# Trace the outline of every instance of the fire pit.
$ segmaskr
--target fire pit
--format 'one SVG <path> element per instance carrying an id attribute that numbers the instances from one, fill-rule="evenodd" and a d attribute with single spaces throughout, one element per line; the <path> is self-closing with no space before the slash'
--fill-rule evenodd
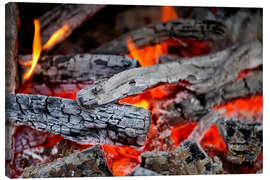
<path id="1" fill-rule="evenodd" d="M 263 100 L 262 89 L 262 8 L 240 8 L 141 6 L 58 4 L 10 3 L 6 7 L 6 175 L 11 178 L 105 176 L 147 176 L 172 175 L 262 173 L 262 104 Z"/>

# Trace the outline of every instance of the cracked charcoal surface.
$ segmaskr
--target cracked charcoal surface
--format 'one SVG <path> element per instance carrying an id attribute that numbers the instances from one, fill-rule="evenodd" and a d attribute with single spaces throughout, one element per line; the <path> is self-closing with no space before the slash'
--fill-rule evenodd
<path id="1" fill-rule="evenodd" d="M 106 55 L 82 54 L 71 56 L 42 56 L 39 61 L 35 69 L 34 74 L 34 80 L 39 81 L 44 81 L 54 83 L 66 83 L 88 81 L 96 81 L 108 78 L 122 71 L 134 68 L 139 67 L 138 61 L 134 59 L 122 56 Z M 20 57 L 21 59 L 26 60 L 31 59 L 29 55 L 25 55 Z M 21 67 L 24 71 L 29 70 L 25 67 Z M 25 75 L 21 72 L 21 76 Z"/>
<path id="2" fill-rule="evenodd" d="M 49 163 L 40 165 L 36 167 L 29 167 L 24 169 L 23 178 L 34 178 L 69 177 L 85 177 L 108 176 L 112 176 L 112 175 L 106 164 L 106 161 L 101 150 L 98 145 L 96 145 L 80 152 L 76 152 L 68 156 L 61 158 Z"/>
<path id="3" fill-rule="evenodd" d="M 165 22 L 148 25 L 123 35 L 91 51 L 91 53 L 106 54 L 114 54 L 118 55 L 121 54 L 125 54 L 129 53 L 126 42 L 128 37 L 132 37 L 131 38 L 137 46 L 141 47 L 155 44 L 160 43 L 165 40 L 172 38 L 194 38 L 198 40 L 209 39 L 216 39 L 214 40 L 225 38 L 227 29 L 225 25 L 219 22 L 215 21 L 207 20 L 199 21 L 178 19 L 171 21 Z"/>
<path id="4" fill-rule="evenodd" d="M 151 120 L 151 112 L 145 109 L 129 105 L 109 104 L 90 109 L 83 109 L 73 100 L 61 98 L 37 95 L 17 94 L 18 95 L 6 94 L 6 116 L 10 121 L 20 125 L 28 125 L 38 130 L 52 132 L 50 133 L 59 134 L 65 138 L 83 144 L 106 144 L 129 145 L 135 148 L 143 148 L 149 128 Z"/>
<path id="5" fill-rule="evenodd" d="M 104 104 L 118 100 L 129 95 L 137 94 L 158 84 L 163 83 L 176 83 L 180 80 L 186 81 L 191 84 L 184 87 L 198 95 L 202 95 L 207 93 L 210 91 L 216 91 L 230 83 L 234 82 L 240 72 L 246 69 L 252 69 L 262 65 L 262 51 L 261 44 L 258 40 L 244 44 L 236 45 L 214 54 L 210 55 L 184 59 L 175 62 L 163 64 L 159 64 L 148 67 L 136 68 L 121 72 L 115 75 L 109 79 L 97 84 L 81 90 L 77 94 L 77 98 L 78 102 L 81 106 L 88 107 Z M 112 93 L 115 96 L 111 96 Z"/>
<path id="6" fill-rule="evenodd" d="M 148 169 L 142 168 L 143 167 L 139 167 L 135 169 L 129 176 L 160 176 L 162 175 L 155 172 Z"/>
<path id="7" fill-rule="evenodd" d="M 208 155 L 197 142 L 190 140 L 184 140 L 173 152 L 151 151 L 147 151 L 141 154 L 142 160 L 141 166 L 163 175 L 185 175 L 206 174 L 218 174 L 223 172 L 222 163 L 217 157 L 211 158 Z"/>
<path id="8" fill-rule="evenodd" d="M 220 131 L 228 147 L 229 153 L 228 151 L 227 160 L 229 161 L 236 164 L 241 164 L 245 162 L 249 162 L 250 163 L 254 162 L 260 153 L 261 153 L 263 144 L 262 133 L 262 121 L 249 121 L 245 120 L 229 119 L 227 118 L 223 120 L 225 121 L 220 121 L 218 124 L 219 131 Z"/>

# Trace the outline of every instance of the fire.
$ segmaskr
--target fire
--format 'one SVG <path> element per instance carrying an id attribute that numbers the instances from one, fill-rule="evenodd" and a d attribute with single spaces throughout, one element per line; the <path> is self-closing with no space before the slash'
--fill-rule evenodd
<path id="1" fill-rule="evenodd" d="M 178 18 L 178 15 L 175 11 L 173 7 L 169 6 L 163 6 L 162 9 L 162 14 L 161 21 L 164 22 L 176 19 Z"/>
<path id="2" fill-rule="evenodd" d="M 54 33 L 45 44 L 42 49 L 45 50 L 49 49 L 56 44 L 60 42 L 63 38 L 66 33 L 67 35 L 67 33 L 69 29 L 69 25 L 68 23 L 66 24 Z"/>
<path id="3" fill-rule="evenodd" d="M 31 67 L 30 68 L 24 76 L 24 80 L 28 80 L 31 76 L 38 62 L 40 55 L 42 51 L 41 39 L 40 32 L 40 24 L 38 20 L 36 19 L 34 19 L 35 32 L 34 33 L 33 50 L 33 55 L 31 63 Z"/>

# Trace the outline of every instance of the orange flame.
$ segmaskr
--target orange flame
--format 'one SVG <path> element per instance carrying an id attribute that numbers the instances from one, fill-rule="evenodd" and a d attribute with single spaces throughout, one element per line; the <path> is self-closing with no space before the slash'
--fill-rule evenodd
<path id="1" fill-rule="evenodd" d="M 28 80 L 31 76 L 38 62 L 40 55 L 42 51 L 41 37 L 40 34 L 40 24 L 38 20 L 36 19 L 34 19 L 34 23 L 35 29 L 33 45 L 33 55 L 32 60 L 31 67 L 28 71 L 24 76 L 24 80 Z"/>
<path id="2" fill-rule="evenodd" d="M 162 19 L 161 17 L 162 22 L 164 22 L 176 19 L 178 18 L 178 15 L 175 11 L 173 7 L 169 6 L 163 6 L 162 9 Z"/>
<path id="3" fill-rule="evenodd" d="M 66 24 L 54 33 L 45 44 L 43 47 L 43 50 L 45 50 L 49 49 L 56 44 L 60 42 L 67 33 L 69 28 L 69 24 L 68 23 Z"/>

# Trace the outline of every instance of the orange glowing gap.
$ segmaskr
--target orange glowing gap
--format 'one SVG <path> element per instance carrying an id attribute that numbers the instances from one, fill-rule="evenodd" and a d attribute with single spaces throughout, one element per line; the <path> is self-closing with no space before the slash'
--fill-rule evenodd
<path id="1" fill-rule="evenodd" d="M 38 60 L 42 51 L 41 37 L 40 34 L 40 24 L 38 20 L 36 19 L 34 19 L 35 32 L 34 33 L 33 50 L 32 54 L 33 54 L 32 60 L 31 67 L 24 76 L 24 80 L 28 80 L 31 76 L 31 75 L 33 72 L 38 62 Z"/>
<path id="2" fill-rule="evenodd" d="M 45 44 L 43 47 L 43 51 L 44 50 L 50 49 L 53 46 L 59 42 L 64 38 L 62 37 L 65 37 L 67 33 L 69 28 L 69 24 L 65 24 L 65 25 L 55 32 L 49 39 Z"/>
<path id="3" fill-rule="evenodd" d="M 178 18 L 178 15 L 175 11 L 173 7 L 169 6 L 163 6 L 162 9 L 162 16 L 161 21 L 164 22 L 176 19 Z"/>

